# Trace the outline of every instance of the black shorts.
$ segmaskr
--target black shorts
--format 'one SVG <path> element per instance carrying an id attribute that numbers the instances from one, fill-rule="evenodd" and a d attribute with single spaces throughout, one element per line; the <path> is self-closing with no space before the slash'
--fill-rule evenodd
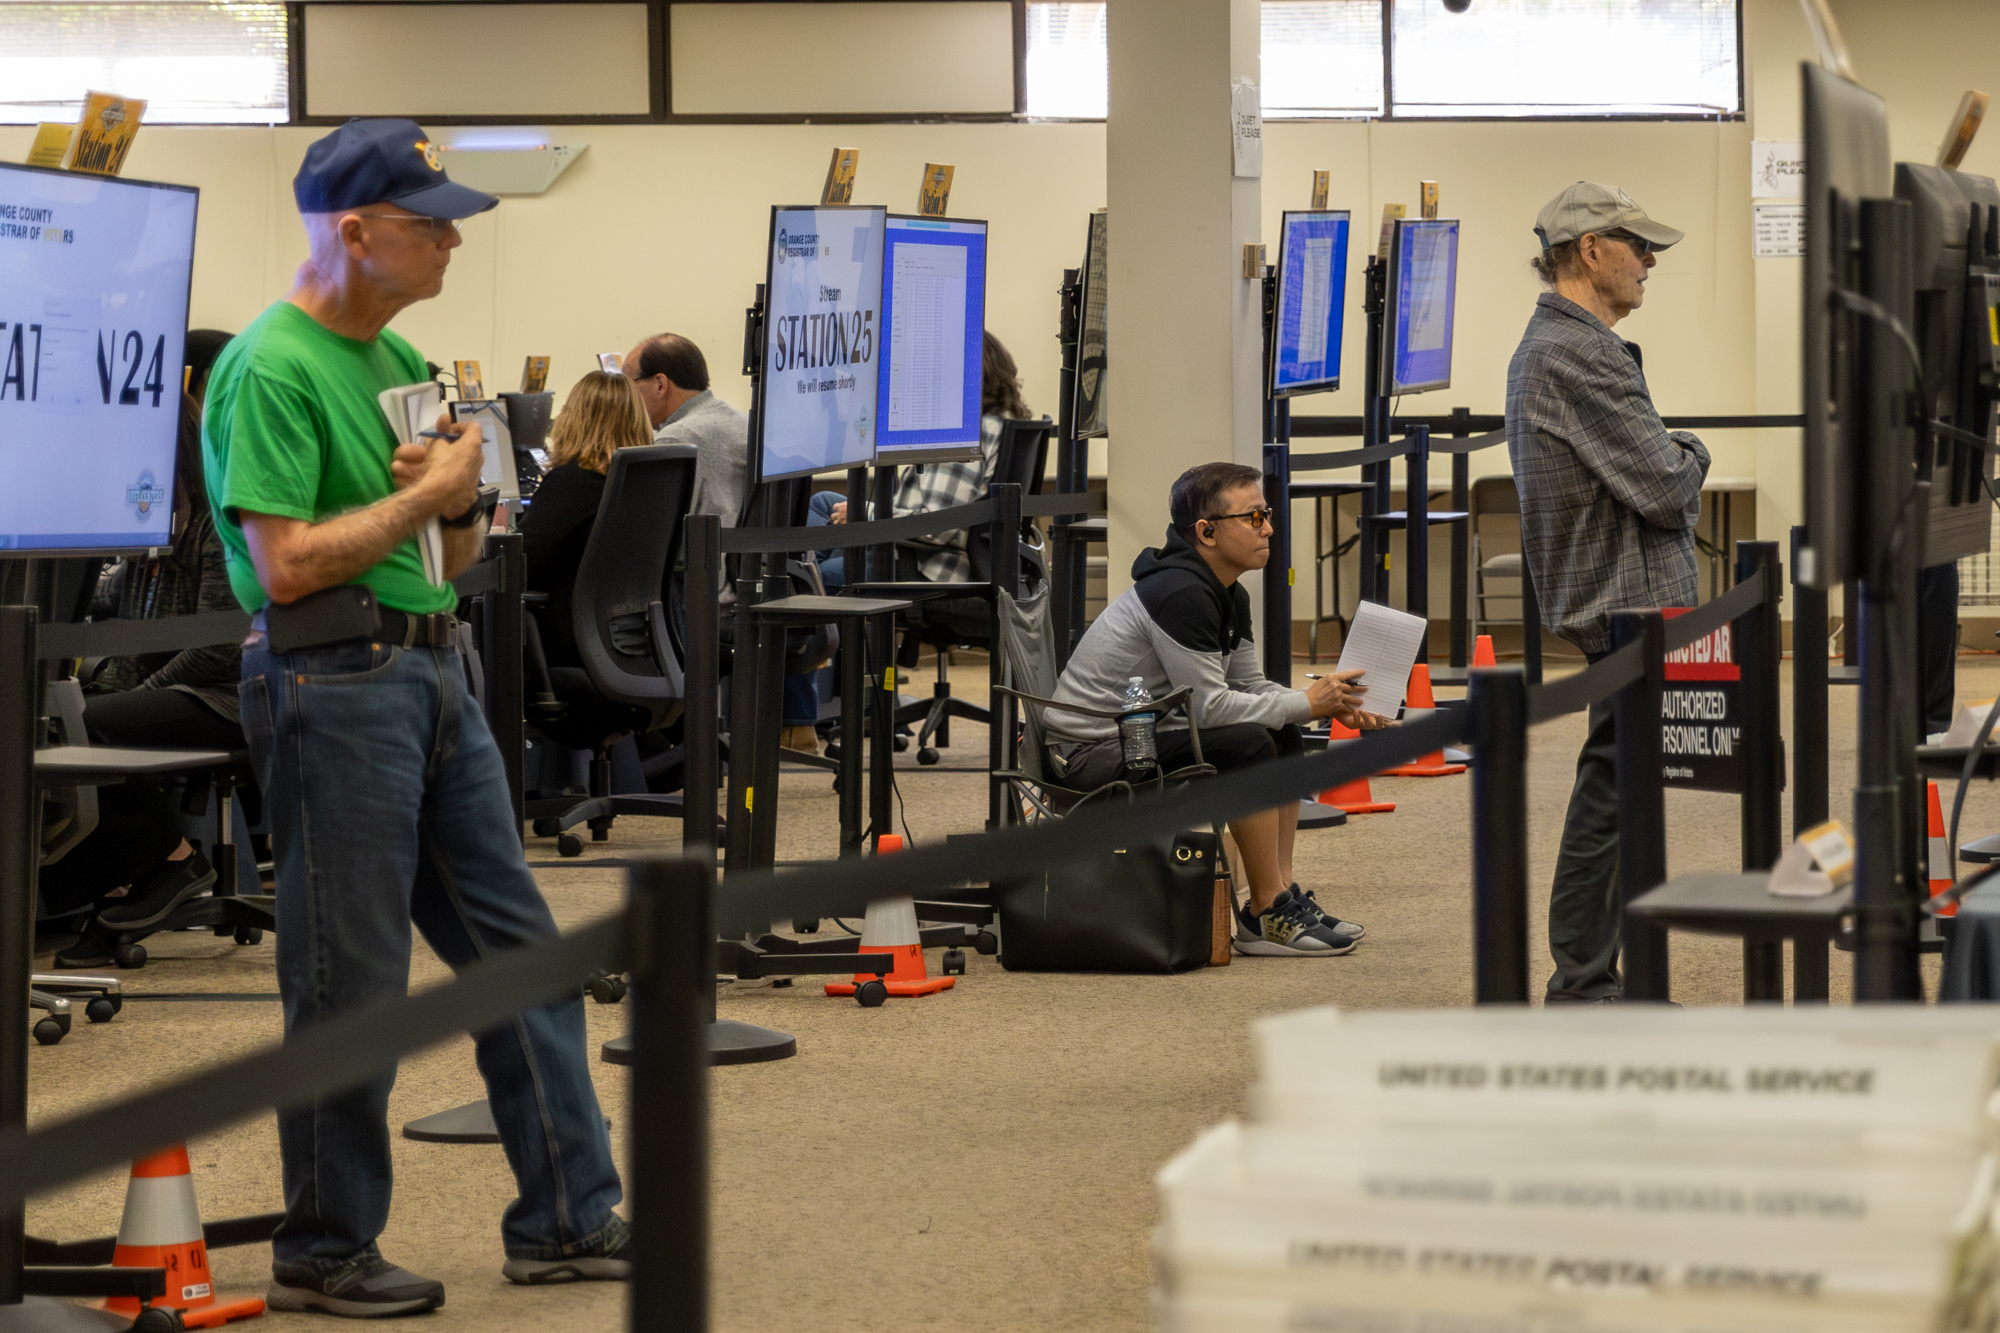
<path id="1" fill-rule="evenodd" d="M 1259 724 L 1245 723 L 1200 730 L 1201 761 L 1213 766 L 1219 773 L 1230 773 L 1277 757 L 1303 754 L 1303 732 L 1295 723 L 1272 730 Z M 1085 744 L 1070 755 L 1068 777 L 1063 785 L 1078 791 L 1088 791 L 1123 777 L 1123 743 L 1115 738 Z M 1162 770 L 1168 773 L 1196 763 L 1193 735 L 1185 727 L 1159 731 L 1156 741 Z"/>

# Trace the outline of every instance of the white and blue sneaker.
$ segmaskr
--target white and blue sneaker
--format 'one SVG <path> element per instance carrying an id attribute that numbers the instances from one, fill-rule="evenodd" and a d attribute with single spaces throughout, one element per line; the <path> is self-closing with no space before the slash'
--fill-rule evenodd
<path id="1" fill-rule="evenodd" d="M 1349 940 L 1358 940 L 1366 934 L 1366 928 L 1358 923 L 1341 920 L 1325 910 L 1318 902 L 1311 891 L 1302 891 L 1295 882 L 1275 900 L 1279 905 L 1292 900 L 1301 901 L 1322 927 Z"/>
<path id="2" fill-rule="evenodd" d="M 1249 956 L 1302 956 L 1331 957 L 1350 952 L 1355 946 L 1353 940 L 1324 929 L 1301 898 L 1282 897 L 1263 913 L 1253 915 L 1246 906 L 1236 910 L 1235 952 Z"/>

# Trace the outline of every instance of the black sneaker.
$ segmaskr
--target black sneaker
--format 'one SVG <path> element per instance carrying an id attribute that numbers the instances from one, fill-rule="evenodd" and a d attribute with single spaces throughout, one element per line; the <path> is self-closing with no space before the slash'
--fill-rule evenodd
<path id="1" fill-rule="evenodd" d="M 120 932 L 105 926 L 100 921 L 93 919 L 76 942 L 54 954 L 53 965 L 60 969 L 81 969 L 105 966 L 112 961 L 112 951 L 117 943 Z"/>
<path id="2" fill-rule="evenodd" d="M 216 872 L 200 850 L 185 859 L 165 863 L 142 885 L 136 886 L 128 898 L 100 911 L 99 919 L 104 925 L 120 931 L 147 929 L 158 925 L 182 904 L 212 888 L 217 878 Z"/>
<path id="3" fill-rule="evenodd" d="M 365 1318 L 401 1315 L 436 1310 L 446 1302 L 443 1283 L 421 1277 L 386 1261 L 372 1244 L 367 1250 L 325 1272 L 303 1264 L 273 1263 L 273 1279 L 266 1298 L 269 1309 L 294 1312 L 320 1312 L 346 1317 Z"/>
<path id="4" fill-rule="evenodd" d="M 1295 898 L 1303 902 L 1309 912 L 1315 916 L 1324 928 L 1349 939 L 1358 940 L 1366 934 L 1366 929 L 1358 923 L 1341 920 L 1325 910 L 1318 902 L 1311 891 L 1302 891 L 1295 882 L 1287 891 L 1281 893 L 1276 901 L 1280 904 Z"/>
<path id="5" fill-rule="evenodd" d="M 630 1231 L 620 1227 L 615 1241 L 607 1247 L 592 1252 L 548 1260 L 509 1258 L 503 1266 L 503 1276 L 516 1284 L 533 1285 L 582 1281 L 626 1281 L 632 1276 Z"/>
<path id="6" fill-rule="evenodd" d="M 1248 956 L 1310 956 L 1329 957 L 1351 952 L 1355 946 L 1354 941 L 1326 930 L 1319 925 L 1300 899 L 1280 900 L 1262 914 L 1251 915 L 1247 907 L 1238 908 L 1234 945 L 1235 952 Z"/>

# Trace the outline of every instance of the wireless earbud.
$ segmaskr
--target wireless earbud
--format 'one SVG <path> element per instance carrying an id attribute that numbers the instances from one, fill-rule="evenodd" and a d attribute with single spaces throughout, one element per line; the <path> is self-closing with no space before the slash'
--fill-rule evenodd
<path id="1" fill-rule="evenodd" d="M 1216 531 L 1214 523 L 1203 523 L 1203 536 L 1210 539 L 1214 538 Z"/>

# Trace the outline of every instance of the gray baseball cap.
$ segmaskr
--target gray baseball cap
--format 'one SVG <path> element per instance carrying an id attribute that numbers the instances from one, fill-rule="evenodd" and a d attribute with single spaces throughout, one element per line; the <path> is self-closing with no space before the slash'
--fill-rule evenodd
<path id="1" fill-rule="evenodd" d="M 1574 240 L 1586 233 L 1602 234 L 1623 230 L 1651 243 L 1653 249 L 1664 249 L 1684 239 L 1684 233 L 1651 219 L 1623 188 L 1579 180 L 1546 204 L 1538 215 L 1535 231 L 1545 248 Z"/>

